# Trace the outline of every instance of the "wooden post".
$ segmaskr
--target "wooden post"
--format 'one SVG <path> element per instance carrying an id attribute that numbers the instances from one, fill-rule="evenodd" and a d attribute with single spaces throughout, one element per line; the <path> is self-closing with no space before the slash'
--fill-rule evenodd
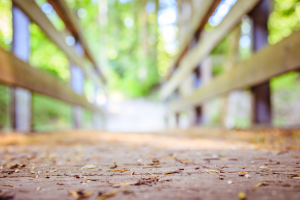
<path id="1" fill-rule="evenodd" d="M 71 81 L 71 86 L 75 93 L 76 92 L 78 94 L 83 95 L 84 91 L 84 77 L 85 79 L 83 72 L 81 68 L 73 63 L 70 63 Z M 75 128 L 79 129 L 83 127 L 83 113 L 84 115 L 82 108 L 79 106 L 73 106 L 73 124 Z M 84 51 L 80 44 L 77 41 L 74 46 L 74 49 L 76 53 L 80 56 L 84 55 Z"/>
<path id="2" fill-rule="evenodd" d="M 28 62 L 30 53 L 30 33 L 29 29 L 30 21 L 28 17 L 17 7 L 13 4 L 12 10 L 13 32 L 12 51 L 14 55 L 24 61 Z M 31 121 L 32 116 L 31 111 L 31 93 L 27 90 L 19 87 L 15 87 L 12 91 L 12 99 L 13 125 L 14 130 L 20 132 L 30 132 L 32 127 L 31 126 Z"/>
<path id="3" fill-rule="evenodd" d="M 271 95 L 270 86 L 269 81 L 266 82 L 251 88 L 252 94 L 252 123 L 258 125 L 271 125 L 272 121 Z M 271 3 L 270 0 L 261 0 L 256 6 L 250 14 L 252 19 L 253 27 L 252 25 L 253 35 L 252 39 L 253 41 L 253 51 L 257 51 L 261 49 L 268 44 L 268 27 L 267 25 L 270 12 Z"/>
<path id="4" fill-rule="evenodd" d="M 202 86 L 203 86 L 209 83 L 212 79 L 212 67 L 213 67 L 212 63 L 212 59 L 213 58 L 209 57 L 205 59 L 204 59 L 200 67 L 201 67 L 201 76 Z M 210 111 L 211 107 L 209 102 L 206 102 L 202 104 L 201 114 L 202 116 L 201 118 L 203 123 L 207 123 L 209 122 L 211 117 L 206 113 L 210 113 Z"/>

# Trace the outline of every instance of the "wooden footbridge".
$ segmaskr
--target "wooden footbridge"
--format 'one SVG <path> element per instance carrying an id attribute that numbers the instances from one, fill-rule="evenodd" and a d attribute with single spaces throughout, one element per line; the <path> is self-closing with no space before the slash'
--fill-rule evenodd
<path id="1" fill-rule="evenodd" d="M 48 0 L 66 26 L 67 31 L 75 38 L 75 44 L 72 48 L 65 43 L 65 33 L 57 30 L 34 0 L 12 0 L 13 37 L 11 53 L 0 48 L 0 82 L 12 87 L 14 131 L 20 133 L 0 134 L 0 199 L 100 199 L 214 199 L 283 199 L 300 200 L 300 148 L 300 131 L 296 129 L 280 130 L 275 128 L 254 130 L 223 130 L 194 128 L 187 130 L 165 130 L 156 134 L 109 133 L 100 130 L 105 128 L 105 110 L 95 103 L 88 101 L 84 94 L 84 80 L 88 79 L 93 82 L 95 89 L 105 90 L 105 84 L 107 80 L 88 46 L 77 19 L 64 0 Z M 272 0 L 236 0 L 226 16 L 219 24 L 208 31 L 205 27 L 209 19 L 223 0 L 178 0 L 178 18 L 180 49 L 161 85 L 160 97 L 168 106 L 167 118 L 175 117 L 178 125 L 183 112 L 192 112 L 191 125 L 200 126 L 206 113 L 203 108 L 205 103 L 218 96 L 225 95 L 234 90 L 250 90 L 252 97 L 252 125 L 270 126 L 272 121 L 271 91 L 269 82 L 271 78 L 300 68 L 300 32 L 296 31 L 273 46 L 268 44 L 268 18 L 271 8 Z M 73 123 L 75 129 L 82 129 L 83 109 L 90 109 L 94 114 L 94 129 L 99 131 L 65 131 L 49 134 L 23 134 L 32 131 L 31 125 L 32 113 L 31 97 L 35 92 L 71 104 L 73 109 Z M 29 40 L 30 34 L 29 27 L 30 23 L 36 23 L 44 33 L 69 58 L 71 77 L 70 84 L 66 84 L 29 64 L 30 48 Z M 231 35 L 230 50 L 226 70 L 215 78 L 211 73 L 211 53 L 227 35 Z M 251 22 L 253 55 L 244 61 L 237 60 L 240 25 L 245 15 Z M 190 18 L 182 17 L 189 4 L 195 10 Z M 88 67 L 87 62 L 91 62 L 93 67 Z"/>

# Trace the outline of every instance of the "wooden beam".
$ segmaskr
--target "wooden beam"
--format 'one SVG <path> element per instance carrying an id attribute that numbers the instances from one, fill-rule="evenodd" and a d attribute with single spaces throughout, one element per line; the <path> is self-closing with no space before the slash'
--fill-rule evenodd
<path id="1" fill-rule="evenodd" d="M 190 42 L 191 43 L 195 36 L 199 37 L 201 32 L 203 29 L 209 18 L 215 10 L 221 1 L 222 0 L 203 0 L 201 4 L 199 12 L 197 12 L 195 17 L 193 17 L 191 28 L 189 32 L 182 41 L 182 42 L 179 46 L 179 52 L 174 59 L 168 69 L 168 73 L 165 77 L 165 80 L 169 79 L 171 76 L 174 68 L 176 67 L 187 51 L 189 47 Z"/>
<path id="2" fill-rule="evenodd" d="M 196 47 L 184 56 L 184 57 L 179 64 L 178 70 L 176 72 L 171 78 L 169 82 L 164 85 L 161 91 L 160 96 L 164 99 L 170 95 L 180 84 L 197 66 L 200 63 L 205 59 L 222 40 L 227 34 L 231 30 L 239 23 L 243 15 L 247 14 L 260 0 L 238 0 L 226 16 L 218 26 L 214 28 L 212 32 L 207 33 L 201 37 Z"/>
<path id="3" fill-rule="evenodd" d="M 300 31 L 296 31 L 286 38 L 274 45 L 270 45 L 255 54 L 249 59 L 240 63 L 235 67 L 225 72 L 214 79 L 209 83 L 200 89 L 195 91 L 192 95 L 170 104 L 170 113 L 178 112 L 194 106 L 200 105 L 211 98 L 228 93 L 233 90 L 249 88 L 258 85 L 267 81 L 274 77 L 300 68 Z"/>
<path id="4" fill-rule="evenodd" d="M 17 6 L 35 23 L 36 23 L 52 42 L 58 46 L 68 57 L 70 59 L 77 65 L 81 68 L 82 68 L 86 76 L 92 80 L 97 86 L 102 87 L 103 85 L 99 78 L 97 77 L 93 71 L 93 69 L 88 68 L 84 63 L 84 62 L 83 58 L 77 55 L 72 48 L 66 44 L 65 39 L 62 34 L 57 30 L 35 2 L 34 0 L 13 0 L 13 3 Z"/>
<path id="5" fill-rule="evenodd" d="M 58 15 L 62 20 L 65 24 L 67 29 L 71 32 L 75 39 L 79 41 L 83 48 L 86 56 L 96 67 L 103 82 L 107 81 L 106 80 L 104 76 L 101 72 L 100 68 L 95 58 L 89 48 L 86 40 L 82 32 L 82 29 L 75 14 L 70 10 L 65 1 L 66 0 L 47 0 L 52 6 Z"/>
<path id="6" fill-rule="evenodd" d="M 68 86 L 54 77 L 36 68 L 32 67 L 27 63 L 14 56 L 13 54 L 4 50 L 0 47 L 0 82 L 11 86 L 15 86 L 24 88 L 29 90 L 33 92 L 39 93 L 71 104 L 78 105 L 96 112 L 103 113 L 103 111 L 98 107 L 88 102 L 86 98 L 77 94 Z"/>

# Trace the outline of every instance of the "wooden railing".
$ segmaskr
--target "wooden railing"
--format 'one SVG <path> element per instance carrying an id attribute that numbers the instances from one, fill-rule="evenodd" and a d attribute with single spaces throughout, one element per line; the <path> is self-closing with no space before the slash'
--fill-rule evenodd
<path id="1" fill-rule="evenodd" d="M 264 45 L 268 43 L 267 37 L 268 32 L 267 24 L 270 6 L 270 0 L 238 0 L 220 24 L 215 27 L 212 32 L 206 33 L 203 31 L 195 47 L 184 51 L 181 49 L 179 54 L 174 61 L 169 72 L 169 77 L 163 81 L 160 94 L 163 99 L 167 99 L 169 103 L 168 116 L 174 115 L 178 118 L 180 112 L 193 108 L 198 116 L 203 114 L 199 110 L 204 103 L 215 97 L 229 93 L 231 91 L 239 89 L 250 89 L 253 97 L 252 120 L 253 124 L 258 124 L 271 125 L 271 115 L 270 92 L 269 80 L 274 77 L 287 72 L 300 69 L 300 31 L 296 31 L 280 42 L 274 45 Z M 253 48 L 254 54 L 248 59 L 241 62 L 235 63 L 233 68 L 229 69 L 199 88 L 195 88 L 193 93 L 176 99 L 170 99 L 180 86 L 206 58 L 208 58 L 214 49 L 230 31 L 239 25 L 243 16 L 248 14 L 252 20 Z M 207 22 L 207 18 L 200 17 L 199 25 Z M 191 34 L 190 42 L 194 39 L 195 35 Z M 176 71 L 172 70 L 177 67 Z"/>
<path id="2" fill-rule="evenodd" d="M 72 33 L 76 40 L 76 47 L 72 48 L 66 44 L 63 34 L 55 28 L 46 15 L 35 2 L 34 0 L 12 0 L 13 6 L 13 39 L 12 52 L 8 52 L 0 48 L 0 82 L 15 88 L 21 88 L 21 90 L 14 90 L 13 101 L 14 125 L 14 129 L 18 131 L 29 132 L 31 125 L 31 96 L 31 92 L 39 93 L 65 102 L 73 105 L 74 112 L 73 113 L 74 124 L 75 128 L 81 128 L 82 114 L 81 108 L 91 110 L 98 119 L 104 120 L 104 111 L 95 103 L 90 103 L 83 94 L 84 77 L 91 80 L 96 87 L 105 90 L 104 85 L 106 80 L 90 50 L 75 17 L 67 6 L 64 0 L 54 1 L 49 1 L 58 14 L 66 24 L 67 29 Z M 74 84 L 69 85 L 46 73 L 38 69 L 33 67 L 28 63 L 29 57 L 29 25 L 30 21 L 35 23 L 56 46 L 58 46 L 70 61 L 70 69 L 79 67 L 76 71 L 77 77 L 80 76 L 80 80 L 76 80 L 76 77 L 71 77 Z M 93 63 L 94 67 L 92 68 L 87 67 L 84 56 Z M 79 52 L 83 49 L 84 55 Z M 18 99 L 20 95 L 25 98 Z M 99 125 L 104 122 L 98 122 Z M 84 75 L 80 75 L 83 71 Z"/>

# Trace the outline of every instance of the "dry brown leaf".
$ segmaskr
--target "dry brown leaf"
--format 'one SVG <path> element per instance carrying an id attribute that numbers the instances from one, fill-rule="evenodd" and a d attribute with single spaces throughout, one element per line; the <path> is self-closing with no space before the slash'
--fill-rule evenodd
<path id="1" fill-rule="evenodd" d="M 117 164 L 118 163 L 114 162 L 114 166 L 110 167 L 110 169 L 114 169 L 117 168 Z"/>
<path id="2" fill-rule="evenodd" d="M 88 178 L 84 178 L 87 180 L 94 181 L 98 181 L 99 179 Z"/>
<path id="3" fill-rule="evenodd" d="M 98 197 L 98 200 L 104 200 L 110 197 L 114 196 L 119 192 L 130 192 L 130 190 L 128 190 L 120 189 L 122 190 L 118 189 L 116 190 L 114 190 L 110 192 L 103 194 Z"/>
<path id="4" fill-rule="evenodd" d="M 148 168 L 157 168 L 159 166 L 155 165 L 153 166 L 146 166 L 142 167 L 143 169 Z"/>
<path id="5" fill-rule="evenodd" d="M 81 198 L 85 198 L 91 196 L 93 193 L 93 191 L 92 191 L 85 193 L 84 194 L 83 190 L 69 190 L 69 192 L 73 197 L 77 199 Z"/>
<path id="6" fill-rule="evenodd" d="M 172 171 L 164 173 L 164 175 L 172 174 L 177 173 L 183 172 L 181 171 L 183 170 L 178 170 L 176 171 Z"/>

